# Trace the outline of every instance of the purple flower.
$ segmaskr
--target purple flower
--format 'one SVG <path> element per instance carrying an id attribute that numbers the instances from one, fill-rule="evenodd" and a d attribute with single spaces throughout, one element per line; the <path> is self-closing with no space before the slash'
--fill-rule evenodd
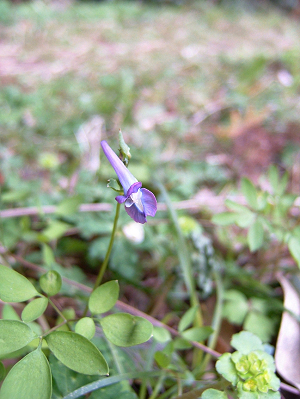
<path id="1" fill-rule="evenodd" d="M 136 222 L 143 224 L 147 222 L 147 215 L 154 217 L 157 210 L 157 202 L 154 194 L 150 191 L 142 187 L 142 183 L 137 181 L 137 179 L 133 176 L 120 159 L 110 147 L 105 140 L 100 143 L 104 152 L 104 153 L 114 169 L 122 186 L 124 191 L 124 195 L 120 195 L 115 198 L 118 203 L 124 203 L 126 212 Z"/>

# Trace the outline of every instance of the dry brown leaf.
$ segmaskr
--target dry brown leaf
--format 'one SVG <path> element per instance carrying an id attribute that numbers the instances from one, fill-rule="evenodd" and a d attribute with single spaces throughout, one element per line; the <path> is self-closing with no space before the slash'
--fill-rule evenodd
<path id="1" fill-rule="evenodd" d="M 294 386 L 300 389 L 300 324 L 292 314 L 300 317 L 300 298 L 296 290 L 287 278 L 279 274 L 277 277 L 284 291 L 284 307 L 292 313 L 285 311 L 283 312 L 281 324 L 276 346 L 275 359 L 276 367 L 279 374 L 287 381 Z"/>

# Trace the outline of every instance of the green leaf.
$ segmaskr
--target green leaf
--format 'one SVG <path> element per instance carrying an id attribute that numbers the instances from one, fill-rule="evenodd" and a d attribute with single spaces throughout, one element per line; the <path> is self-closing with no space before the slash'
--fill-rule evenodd
<path id="1" fill-rule="evenodd" d="M 293 236 L 289 239 L 288 243 L 288 247 L 291 254 L 297 263 L 299 268 L 300 266 L 300 238 Z"/>
<path id="2" fill-rule="evenodd" d="M 244 331 L 239 332 L 241 333 L 235 334 L 233 336 L 231 342 L 231 346 L 242 353 L 243 354 L 248 354 L 253 351 L 258 350 L 260 350 L 264 351 L 264 348 L 261 340 L 255 335 L 250 332 Z"/>
<path id="3" fill-rule="evenodd" d="M 225 201 L 225 205 L 230 209 L 238 213 L 251 212 L 247 207 L 236 202 L 228 199 L 226 200 Z"/>
<path id="4" fill-rule="evenodd" d="M 36 334 L 24 323 L 20 321 L 14 320 L 0 320 L 0 357 L 4 357 L 5 355 L 20 349 L 24 347 L 35 338 L 36 338 Z"/>
<path id="5" fill-rule="evenodd" d="M 202 399 L 226 399 L 228 398 L 226 393 L 215 389 L 214 389 L 211 388 L 204 391 L 201 396 Z"/>
<path id="6" fill-rule="evenodd" d="M 255 311 L 251 311 L 247 316 L 244 323 L 243 328 L 248 331 L 251 332 L 256 335 L 264 342 L 270 342 L 271 339 L 274 334 L 275 331 L 274 326 L 275 328 L 274 321 L 270 318 L 261 313 Z"/>
<path id="7" fill-rule="evenodd" d="M 45 338 L 50 349 L 56 357 L 59 360 L 66 366 L 73 370 L 83 374 L 94 375 L 108 375 L 108 366 L 103 356 L 96 346 L 93 344 L 86 338 L 79 334 L 73 332 L 59 331 L 54 331 L 45 337 Z"/>
<path id="8" fill-rule="evenodd" d="M 110 281 L 100 286 L 93 291 L 89 299 L 88 306 L 92 314 L 99 314 L 104 313 L 110 310 L 114 306 L 118 299 L 119 295 L 119 285 L 117 280 L 113 280 L 115 281 Z"/>
<path id="9" fill-rule="evenodd" d="M 170 355 L 167 354 L 161 351 L 157 351 L 154 356 L 154 358 L 160 368 L 166 368 L 169 366 L 171 359 Z"/>
<path id="10" fill-rule="evenodd" d="M 225 353 L 220 357 L 216 363 L 216 368 L 217 372 L 223 376 L 226 380 L 230 382 L 235 386 L 237 385 L 238 379 L 237 370 L 236 372 L 235 366 L 231 359 L 231 354 L 229 353 Z"/>
<path id="11" fill-rule="evenodd" d="M 95 324 L 93 320 L 89 317 L 83 317 L 83 318 L 79 320 L 76 324 L 75 328 L 75 332 L 81 335 L 90 340 L 94 337 L 96 330 Z"/>
<path id="12" fill-rule="evenodd" d="M 118 346 L 127 347 L 140 344 L 145 342 L 151 338 L 153 331 L 153 327 L 151 323 L 147 320 L 141 317 L 135 316 L 125 313 L 118 313 L 107 316 L 99 321 L 105 335 L 109 341 Z"/>
<path id="13" fill-rule="evenodd" d="M 6 374 L 6 370 L 2 362 L 0 362 L 0 380 L 1 382 L 4 378 Z"/>
<path id="14" fill-rule="evenodd" d="M 0 399 L 50 399 L 52 391 L 52 381 L 50 368 L 47 359 L 41 350 L 37 349 L 26 356 L 20 361 L 14 365 L 5 379 L 0 391 Z"/>
<path id="15" fill-rule="evenodd" d="M 2 319 L 11 320 L 16 320 L 20 321 L 21 320 L 19 316 L 15 310 L 12 305 L 6 304 L 5 304 L 2 309 Z"/>
<path id="16" fill-rule="evenodd" d="M 182 337 L 188 340 L 193 341 L 200 342 L 206 340 L 214 330 L 209 326 L 205 326 L 201 327 L 194 327 L 184 331 L 184 332 L 181 333 Z"/>
<path id="17" fill-rule="evenodd" d="M 42 251 L 43 261 L 47 266 L 52 267 L 52 266 L 55 262 L 55 257 L 52 249 L 49 245 L 45 244 L 43 244 L 42 247 Z"/>
<path id="18" fill-rule="evenodd" d="M 153 329 L 153 338 L 157 341 L 161 343 L 164 343 L 168 341 L 171 341 L 171 335 L 169 331 L 163 327 L 158 327 L 154 326 Z"/>
<path id="19" fill-rule="evenodd" d="M 178 331 L 181 332 L 185 330 L 187 328 L 193 323 L 197 312 L 198 306 L 193 306 L 183 315 L 179 323 L 178 327 Z"/>
<path id="20" fill-rule="evenodd" d="M 253 252 L 259 249 L 263 244 L 264 236 L 264 232 L 262 223 L 258 220 L 256 220 L 250 227 L 248 232 L 247 239 L 249 247 L 251 252 Z"/>
<path id="21" fill-rule="evenodd" d="M 236 216 L 236 223 L 238 226 L 242 228 L 246 228 L 250 226 L 253 222 L 255 218 L 255 214 L 246 208 L 246 209 L 247 210 L 242 213 L 237 213 Z"/>
<path id="22" fill-rule="evenodd" d="M 225 226 L 236 223 L 236 217 L 237 217 L 236 213 L 230 212 L 224 212 L 212 216 L 212 222 L 218 225 Z"/>
<path id="23" fill-rule="evenodd" d="M 13 190 L 5 193 L 1 195 L 1 200 L 3 203 L 12 202 L 16 202 L 21 201 L 25 199 L 30 196 L 30 191 L 27 189 L 21 189 L 19 190 Z"/>
<path id="24" fill-rule="evenodd" d="M 28 323 L 35 320 L 41 316 L 45 311 L 48 305 L 48 299 L 45 297 L 41 297 L 36 299 L 35 299 L 26 305 L 22 312 L 21 317 L 24 322 Z"/>
<path id="25" fill-rule="evenodd" d="M 277 191 L 278 186 L 279 182 L 279 174 L 278 169 L 275 165 L 271 165 L 269 168 L 268 173 L 268 177 L 272 188 L 274 193 L 278 192 Z"/>
<path id="26" fill-rule="evenodd" d="M 252 182 L 248 179 L 247 178 L 243 178 L 242 180 L 241 187 L 243 193 L 250 207 L 251 207 L 255 210 L 259 209 L 258 208 L 257 195 L 257 191 L 255 187 Z"/>
<path id="27" fill-rule="evenodd" d="M 53 296 L 57 294 L 60 290 L 62 285 L 62 279 L 60 275 L 57 271 L 53 270 L 51 270 L 41 276 L 39 281 L 41 289 L 49 296 Z"/>
<path id="28" fill-rule="evenodd" d="M 249 308 L 248 301 L 246 296 L 240 292 L 236 290 L 230 290 L 226 291 L 224 296 L 225 302 L 223 308 L 223 316 L 228 319 L 231 323 L 239 325 L 242 324 L 245 317 L 247 313 Z"/>
<path id="29" fill-rule="evenodd" d="M 119 193 L 124 190 L 122 188 L 116 179 L 111 178 L 111 179 L 108 180 L 107 187 L 110 188 Z"/>
<path id="30" fill-rule="evenodd" d="M 51 241 L 59 238 L 62 237 L 67 230 L 70 229 L 71 225 L 58 221 L 54 220 L 50 220 L 49 224 L 42 232 L 42 236 L 43 236 L 49 241 Z"/>
<path id="31" fill-rule="evenodd" d="M 73 214 L 77 212 L 82 201 L 83 200 L 81 195 L 76 195 L 76 196 L 65 198 L 56 208 L 55 213 L 60 216 L 67 216 Z"/>
<path id="32" fill-rule="evenodd" d="M 0 265 L 0 299 L 5 302 L 22 302 L 30 299 L 38 294 L 38 293 L 34 287 L 25 277 L 13 270 L 5 266 Z"/>

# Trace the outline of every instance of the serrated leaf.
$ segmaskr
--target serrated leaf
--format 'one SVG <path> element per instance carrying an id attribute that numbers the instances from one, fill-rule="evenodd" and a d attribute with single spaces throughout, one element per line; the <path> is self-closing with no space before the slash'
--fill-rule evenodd
<path id="1" fill-rule="evenodd" d="M 41 350 L 37 349 L 26 356 L 20 361 L 13 366 L 4 381 L 0 391 L 0 399 L 50 399 L 52 391 L 52 381 L 50 368 L 47 359 Z"/>
<path id="2" fill-rule="evenodd" d="M 56 207 L 55 212 L 57 215 L 62 216 L 67 216 L 73 214 L 77 212 L 82 201 L 82 196 L 80 195 L 74 195 L 76 196 L 66 198 Z"/>
<path id="3" fill-rule="evenodd" d="M 250 251 L 253 252 L 259 249 L 263 244 L 264 237 L 264 233 L 263 226 L 260 220 L 256 220 L 250 227 L 248 232 L 247 239 Z"/>
<path id="4" fill-rule="evenodd" d="M 230 212 L 225 212 L 221 213 L 213 215 L 212 220 L 213 223 L 221 226 L 225 226 L 236 223 L 236 217 L 237 217 L 236 213 Z"/>
<path id="5" fill-rule="evenodd" d="M 30 299 L 38 294 L 38 293 L 32 284 L 25 277 L 13 270 L 5 266 L 0 265 L 0 299 L 5 302 L 22 302 Z"/>
<path id="6" fill-rule="evenodd" d="M 298 237 L 292 236 L 288 241 L 288 247 L 291 254 L 297 263 L 299 268 L 300 266 L 300 240 Z"/>
<path id="7" fill-rule="evenodd" d="M 41 316 L 45 311 L 48 305 L 48 299 L 45 297 L 41 297 L 36 299 L 35 299 L 26 305 L 22 312 L 21 317 L 24 322 L 28 323 L 35 320 Z"/>
<path id="8" fill-rule="evenodd" d="M 248 179 L 243 177 L 241 185 L 242 191 L 246 199 L 249 206 L 256 210 L 258 209 L 257 195 L 257 191 L 255 187 L 252 182 Z"/>
<path id="9" fill-rule="evenodd" d="M 183 315 L 179 323 L 178 327 L 178 331 L 181 332 L 185 330 L 187 328 L 193 323 L 197 312 L 198 306 L 193 306 Z"/>
<path id="10" fill-rule="evenodd" d="M 36 338 L 36 334 L 24 323 L 20 321 L 14 320 L 0 320 L 0 356 L 2 359 L 5 355 L 18 350 L 24 347 L 35 338 Z"/>
<path id="11" fill-rule="evenodd" d="M 228 397 L 226 393 L 212 388 L 211 388 L 204 391 L 201 396 L 202 399 L 227 399 Z"/>
<path id="12" fill-rule="evenodd" d="M 99 314 L 104 313 L 108 311 L 113 308 L 118 299 L 119 295 L 119 285 L 117 280 L 113 280 L 115 281 L 110 281 L 100 286 L 93 291 L 89 299 L 88 306 L 92 314 Z"/>
<path id="13" fill-rule="evenodd" d="M 146 342 L 151 338 L 153 331 L 153 327 L 151 323 L 147 320 L 141 317 L 135 316 L 125 313 L 118 313 L 107 316 L 99 321 L 105 335 L 109 341 L 118 346 L 127 347 L 140 344 Z"/>
<path id="14" fill-rule="evenodd" d="M 264 348 L 261 340 L 255 335 L 250 332 L 244 331 L 239 332 L 241 333 L 235 334 L 233 336 L 231 342 L 231 346 L 235 348 L 235 349 L 243 354 L 248 354 L 253 351 L 257 350 L 261 350 L 264 351 Z"/>
<path id="15" fill-rule="evenodd" d="M 103 356 L 96 346 L 86 338 L 79 334 L 73 332 L 59 331 L 54 331 L 45 337 L 45 338 L 50 349 L 56 357 L 59 360 L 66 366 L 73 370 L 83 374 L 94 375 L 108 375 L 108 366 Z"/>
<path id="16" fill-rule="evenodd" d="M 182 337 L 188 340 L 193 341 L 200 342 L 206 340 L 211 334 L 214 330 L 209 326 L 205 326 L 201 327 L 194 327 L 184 331 L 181 333 Z"/>
<path id="17" fill-rule="evenodd" d="M 223 376 L 226 380 L 230 382 L 235 386 L 237 385 L 238 379 L 237 371 L 236 370 L 234 364 L 231 359 L 231 354 L 229 353 L 224 353 L 226 354 L 221 355 L 217 362 L 216 363 L 216 368 L 217 372 Z"/>

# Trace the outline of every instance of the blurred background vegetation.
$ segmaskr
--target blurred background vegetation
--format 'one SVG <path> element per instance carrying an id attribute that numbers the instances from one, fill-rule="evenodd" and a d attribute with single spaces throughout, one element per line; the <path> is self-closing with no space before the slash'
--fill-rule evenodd
<path id="1" fill-rule="evenodd" d="M 117 132 L 121 128 L 132 153 L 130 171 L 163 201 L 155 181 L 162 181 L 175 205 L 184 209 L 179 212 L 181 226 L 189 244 L 208 322 L 215 297 L 209 255 L 226 270 L 224 285 L 227 290 L 236 289 L 232 296 L 252 313 L 248 327 L 270 343 L 277 332 L 281 307 L 281 292 L 269 264 L 273 250 L 268 242 L 259 253 L 250 253 L 244 232 L 238 229 L 214 229 L 210 216 L 224 210 L 224 197 L 238 195 L 241 176 L 247 176 L 256 184 L 267 184 L 260 178 L 275 163 L 280 172 L 287 170 L 290 176 L 288 191 L 298 195 L 300 179 L 300 22 L 300 2 L 295 0 L 218 1 L 162 0 L 124 2 L 116 1 L 16 1 L 0 0 L 0 156 L 1 210 L 38 206 L 38 215 L 1 219 L 1 239 L 3 247 L 29 261 L 47 266 L 51 263 L 44 245 L 49 243 L 55 255 L 55 268 L 65 276 L 81 282 L 92 278 L 105 253 L 113 220 L 110 212 L 76 212 L 76 203 L 113 203 L 115 194 L 106 188 L 106 181 L 115 175 L 103 156 L 98 171 L 99 139 L 105 139 L 117 151 Z M 144 229 L 145 239 L 138 243 L 126 229 L 131 219 L 122 211 L 119 230 L 111 261 L 110 278 L 121 278 L 122 298 L 155 317 L 166 317 L 175 324 L 187 306 L 184 302 L 187 298 L 178 264 L 174 231 L 165 211 L 161 210 Z M 228 306 L 226 315 L 232 324 L 225 327 L 234 332 L 244 319 L 234 320 L 234 310 Z M 61 205 L 60 211 L 55 214 L 44 214 L 43 205 Z M 288 253 L 280 254 L 287 268 L 294 264 Z M 67 197 L 73 198 L 73 208 L 63 204 Z M 65 288 L 65 295 L 73 295 L 69 288 Z"/>

